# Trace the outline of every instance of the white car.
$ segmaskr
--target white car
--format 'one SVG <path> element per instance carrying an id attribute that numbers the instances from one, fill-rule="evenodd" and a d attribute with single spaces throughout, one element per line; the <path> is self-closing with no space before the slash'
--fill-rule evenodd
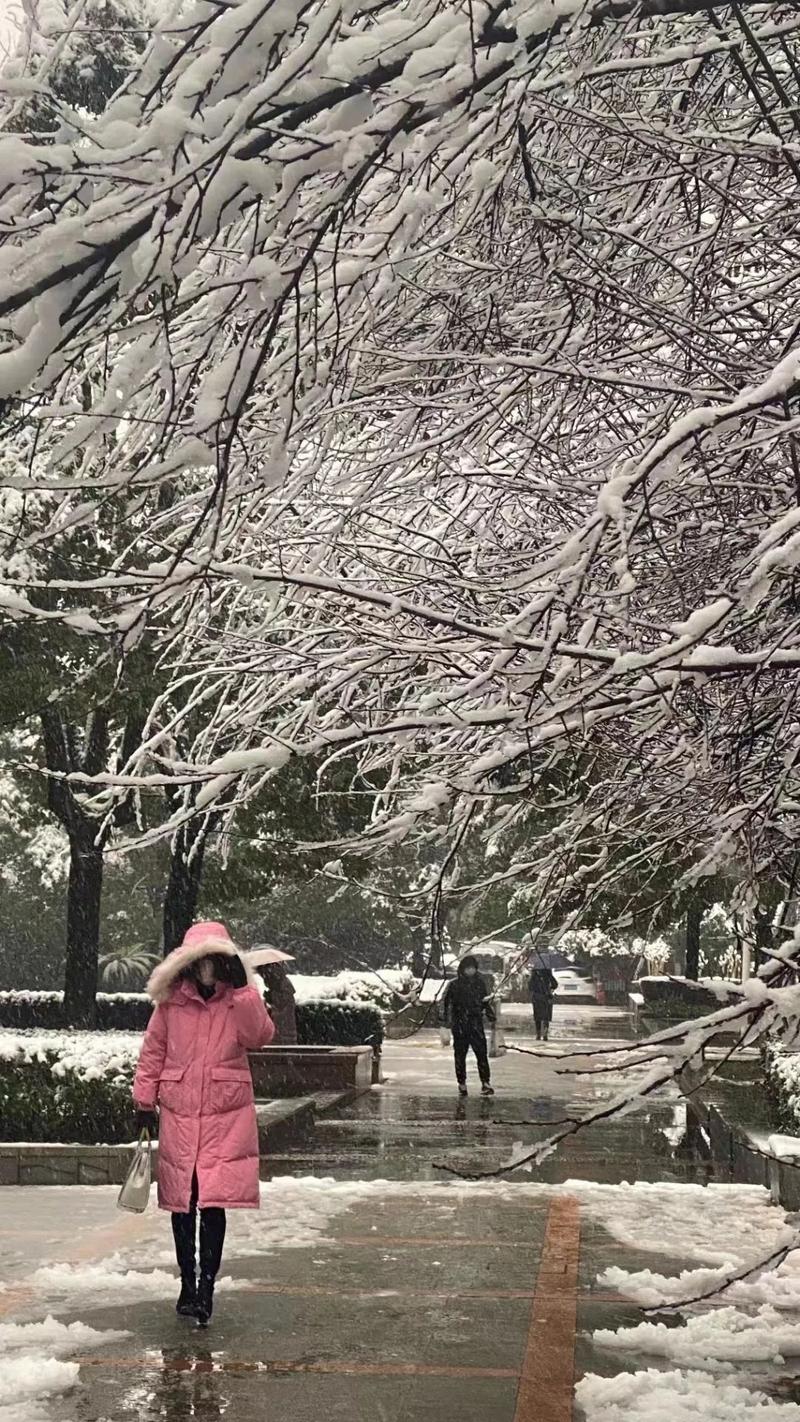
<path id="1" fill-rule="evenodd" d="M 568 1000 L 587 1003 L 597 1003 L 597 997 L 595 985 L 591 978 L 574 969 L 554 970 L 554 975 L 558 981 L 558 988 L 554 996 L 555 1002 L 562 1003 Z"/>

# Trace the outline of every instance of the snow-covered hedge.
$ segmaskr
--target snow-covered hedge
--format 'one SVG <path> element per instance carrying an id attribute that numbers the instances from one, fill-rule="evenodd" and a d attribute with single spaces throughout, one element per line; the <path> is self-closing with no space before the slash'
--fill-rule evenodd
<path id="1" fill-rule="evenodd" d="M 306 1045 L 355 1045 L 368 1044 L 379 1047 L 383 1039 L 383 1013 L 373 1003 L 348 997 L 327 997 L 323 988 L 318 999 L 300 999 L 296 1006 L 298 1041 Z M 61 992 L 0 992 L 0 1027 L 38 1032 L 63 1028 L 63 1009 Z M 98 1037 L 143 1031 L 149 1018 L 152 1004 L 145 994 L 97 994 Z M 319 978 L 304 980 L 324 985 L 330 980 Z M 74 1041 L 94 1034 L 71 1034 Z M 0 1039 L 0 1057 L 3 1049 Z"/>
<path id="2" fill-rule="evenodd" d="M 800 1051 L 786 1048 L 779 1041 L 768 1042 L 765 1052 L 765 1082 L 772 1110 L 773 1124 L 790 1135 L 800 1135 Z"/>
<path id="3" fill-rule="evenodd" d="M 741 990 L 737 984 L 721 980 L 705 979 L 700 985 L 680 977 L 652 976 L 639 979 L 638 988 L 645 1001 L 645 1012 L 650 1012 L 653 1016 L 681 1021 L 687 1018 L 702 1016 L 717 1009 L 739 996 Z"/>
<path id="4" fill-rule="evenodd" d="M 23 1037 L 0 1033 L 0 1141 L 24 1141 L 110 1144 L 129 1141 L 135 1136 L 131 1084 L 140 1039 L 134 1036 L 123 1040 L 119 1034 L 56 1034 Z"/>
<path id="5" fill-rule="evenodd" d="M 322 1001 L 340 1001 L 355 1005 L 369 1004 L 388 1014 L 393 1014 L 406 1001 L 414 996 L 416 983 L 413 975 L 409 969 L 389 969 L 378 972 L 358 971 L 343 971 L 333 976 L 289 974 L 298 1004 L 315 1003 Z"/>
<path id="6" fill-rule="evenodd" d="M 58 1029 L 63 1027 L 63 993 L 54 991 L 23 991 L 0 992 L 0 1027 L 27 1029 Z M 152 1008 L 151 1000 L 144 993 L 97 993 L 97 1028 L 102 1031 L 142 1031 L 146 1027 Z"/>
<path id="7" fill-rule="evenodd" d="M 316 1002 L 309 1001 L 297 1006 L 296 1011 L 298 1034 L 298 1042 L 302 1045 L 371 1045 L 375 1051 L 380 1049 L 384 1035 L 384 1016 L 374 1005 L 348 1001 L 321 1000 Z"/>

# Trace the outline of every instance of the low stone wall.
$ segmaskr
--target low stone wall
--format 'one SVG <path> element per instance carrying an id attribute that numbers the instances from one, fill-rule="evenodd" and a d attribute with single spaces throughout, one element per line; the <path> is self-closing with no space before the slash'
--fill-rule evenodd
<path id="1" fill-rule="evenodd" d="M 129 1168 L 135 1144 L 89 1146 L 87 1144 L 33 1143 L 0 1143 L 0 1186 L 7 1185 L 121 1185 Z M 313 1096 L 256 1103 L 260 1151 L 267 1171 L 269 1157 L 313 1138 L 316 1110 Z M 153 1178 L 157 1180 L 158 1144 L 154 1140 L 152 1148 Z"/>
<path id="2" fill-rule="evenodd" d="M 30 1143 L 14 1144 L 0 1144 L 0 1185 L 117 1185 L 122 1183 L 127 1173 L 135 1145 L 90 1146 L 84 1145 Z M 154 1142 L 153 1151 L 154 1171 L 157 1167 L 157 1146 Z"/>
<path id="3" fill-rule="evenodd" d="M 249 1057 L 256 1097 L 262 1099 L 303 1096 L 322 1091 L 344 1092 L 368 1089 L 373 1082 L 373 1049 L 369 1046 L 343 1047 L 288 1046 L 284 1047 L 269 1047 L 249 1053 Z"/>
<path id="4" fill-rule="evenodd" d="M 775 1128 L 770 1119 L 770 1105 L 762 1082 L 758 1080 L 722 1082 L 714 1079 L 704 1086 L 702 1075 L 687 1068 L 681 1075 L 680 1084 L 687 1096 L 687 1124 L 690 1141 L 701 1144 L 725 1179 L 744 1184 L 757 1184 L 769 1190 L 773 1202 L 792 1212 L 800 1210 L 800 1166 L 776 1157 L 769 1147 L 769 1139 Z"/>

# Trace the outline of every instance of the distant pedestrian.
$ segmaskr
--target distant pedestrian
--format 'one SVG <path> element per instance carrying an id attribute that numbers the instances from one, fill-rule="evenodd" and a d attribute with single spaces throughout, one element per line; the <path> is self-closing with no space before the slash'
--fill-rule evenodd
<path id="1" fill-rule="evenodd" d="M 221 1262 L 228 1208 L 258 1208 L 260 1203 L 258 1134 L 252 1080 L 246 1052 L 271 1042 L 275 1030 L 262 999 L 223 924 L 204 922 L 190 927 L 181 946 L 169 954 L 151 975 L 146 989 L 156 1004 L 144 1038 L 133 1087 L 137 1128 L 159 1133 L 158 1200 L 160 1208 L 171 1212 L 174 1242 L 182 1283 L 176 1311 L 206 1325 L 211 1317 L 215 1279 Z M 196 1229 L 199 1208 L 199 1279 L 197 1270 Z"/>
<path id="2" fill-rule="evenodd" d="M 558 987 L 558 981 L 548 966 L 541 962 L 534 966 L 530 976 L 529 989 L 532 1004 L 537 1040 L 548 1040 L 553 1011 L 553 1000 Z"/>
<path id="3" fill-rule="evenodd" d="M 265 985 L 268 1005 L 275 1028 L 275 1044 L 280 1045 L 296 1045 L 298 1040 L 295 1000 L 296 995 L 285 965 L 281 963 L 268 963 L 259 970 Z"/>
<path id="4" fill-rule="evenodd" d="M 444 995 L 443 1012 L 445 1025 L 452 1031 L 456 1079 L 460 1096 L 467 1096 L 466 1071 L 467 1054 L 470 1048 L 475 1053 L 483 1095 L 493 1095 L 484 1020 L 494 1024 L 496 1015 L 490 996 L 488 985 L 479 972 L 476 958 L 467 955 L 459 964 L 457 977 L 449 983 Z"/>

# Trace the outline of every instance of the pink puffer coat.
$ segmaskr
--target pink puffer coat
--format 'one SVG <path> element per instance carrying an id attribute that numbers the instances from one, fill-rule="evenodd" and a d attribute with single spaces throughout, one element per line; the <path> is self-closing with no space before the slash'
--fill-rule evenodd
<path id="1" fill-rule="evenodd" d="M 189 930 L 183 945 L 168 956 L 151 977 L 147 990 L 157 1003 L 146 1032 L 133 1087 L 134 1100 L 139 1108 L 159 1107 L 158 1204 L 163 1210 L 185 1212 L 189 1210 L 192 1176 L 197 1173 L 199 1207 L 254 1208 L 259 1207 L 259 1150 L 252 1081 L 246 1052 L 271 1042 L 275 1030 L 258 989 L 250 985 L 238 989 L 218 982 L 214 998 L 204 1002 L 193 981 L 178 976 L 192 961 L 211 953 L 235 954 L 236 950 L 222 924 L 200 924 Z"/>

